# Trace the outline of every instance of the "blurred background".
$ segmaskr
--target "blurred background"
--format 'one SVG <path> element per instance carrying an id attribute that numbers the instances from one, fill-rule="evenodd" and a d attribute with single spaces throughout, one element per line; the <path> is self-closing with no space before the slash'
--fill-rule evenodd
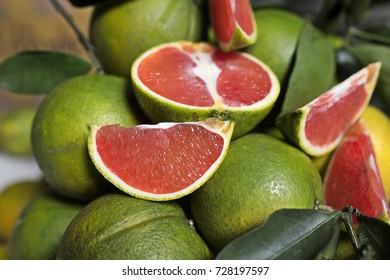
<path id="1" fill-rule="evenodd" d="M 0 49 L 0 62 L 9 57 L 23 50 L 51 50 L 64 51 L 76 54 L 86 59 L 89 59 L 78 41 L 74 33 L 64 20 L 55 10 L 52 6 L 49 0 L 0 0 L 0 36 L 1 40 Z M 35 161 L 32 156 L 16 156 L 8 154 L 0 150 L 0 191 L 6 186 L 16 181 L 40 179 L 41 173 Z M 43 98 L 43 96 L 14 94 L 6 91 L 0 88 L 0 118 L 6 113 L 14 108 L 36 108 Z M 88 31 L 88 25 L 91 13 L 91 8 L 73 8 L 68 1 L 61 0 L 61 3 L 72 16 L 74 20 L 85 35 Z"/>

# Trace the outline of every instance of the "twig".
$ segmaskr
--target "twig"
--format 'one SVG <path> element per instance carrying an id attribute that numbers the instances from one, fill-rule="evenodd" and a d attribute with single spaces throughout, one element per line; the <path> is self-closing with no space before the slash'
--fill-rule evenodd
<path id="1" fill-rule="evenodd" d="M 59 0 L 50 0 L 52 4 L 55 9 L 65 20 L 70 26 L 77 36 L 79 41 L 88 54 L 91 60 L 94 68 L 98 74 L 104 74 L 104 71 L 102 66 L 95 54 L 93 45 L 90 42 L 82 33 L 75 23 L 74 22 L 72 17 L 58 1 Z"/>

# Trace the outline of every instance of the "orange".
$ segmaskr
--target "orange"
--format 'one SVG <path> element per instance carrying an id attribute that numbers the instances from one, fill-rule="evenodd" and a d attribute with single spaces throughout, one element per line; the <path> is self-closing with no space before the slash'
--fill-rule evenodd
<path id="1" fill-rule="evenodd" d="M 75 260 L 84 259 L 120 259 L 125 260 L 144 259 L 153 260 L 162 259 L 166 260 L 201 259 L 207 259 L 211 257 L 208 247 L 185 216 L 181 208 L 175 202 L 154 202 L 135 198 L 125 194 L 113 193 L 104 195 L 89 203 L 73 220 L 65 232 L 57 254 L 57 259 L 71 259 Z"/>

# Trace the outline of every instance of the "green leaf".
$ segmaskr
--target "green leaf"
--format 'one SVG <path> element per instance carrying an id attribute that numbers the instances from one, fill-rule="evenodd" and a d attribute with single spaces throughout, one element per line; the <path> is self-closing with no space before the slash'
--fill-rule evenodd
<path id="1" fill-rule="evenodd" d="M 356 216 L 359 223 L 358 236 L 361 245 L 359 249 L 359 253 L 363 259 L 390 259 L 390 225 L 383 221 L 379 219 L 371 217 L 365 216 L 360 214 Z"/>
<path id="2" fill-rule="evenodd" d="M 364 66 L 370 63 L 381 61 L 382 65 L 377 85 L 374 92 L 380 94 L 386 102 L 389 109 L 390 107 L 390 47 L 383 45 L 371 43 L 362 43 L 351 46 L 347 46 L 347 50 L 355 56 Z"/>
<path id="3" fill-rule="evenodd" d="M 234 259 L 238 260 L 261 259 L 292 259 L 296 260 L 311 259 L 331 259 L 334 255 L 337 249 L 340 230 L 338 220 L 340 213 L 338 210 L 332 213 L 328 212 L 310 209 L 284 209 L 274 212 L 264 224 L 251 230 L 229 243 L 218 255 L 216 259 Z"/>
<path id="4" fill-rule="evenodd" d="M 362 30 L 355 27 L 351 27 L 348 31 L 349 40 L 352 42 L 359 43 L 374 43 L 383 44 L 389 46 L 390 44 L 390 37 L 388 33 L 390 32 L 389 29 L 384 28 L 376 29 L 372 28 L 371 30 Z"/>
<path id="5" fill-rule="evenodd" d="M 15 93 L 38 94 L 47 93 L 59 83 L 72 77 L 85 74 L 90 71 L 91 65 L 86 61 L 78 57 L 68 54 L 60 52 L 38 51 L 24 51 L 6 59 L 0 66 L 0 87 Z"/>
<path id="6" fill-rule="evenodd" d="M 295 62 L 288 84 L 281 111 L 279 117 L 291 112 L 305 105 L 317 97 L 331 88 L 334 83 L 336 66 L 335 59 L 335 54 L 333 49 L 325 35 L 321 32 L 308 21 L 302 31 L 299 38 Z"/>

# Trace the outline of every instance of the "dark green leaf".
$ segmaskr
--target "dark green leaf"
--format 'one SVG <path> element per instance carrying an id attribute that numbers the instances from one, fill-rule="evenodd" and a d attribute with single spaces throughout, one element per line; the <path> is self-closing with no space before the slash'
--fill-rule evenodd
<path id="1" fill-rule="evenodd" d="M 383 44 L 389 46 L 390 44 L 390 38 L 387 33 L 386 35 L 384 29 L 380 30 L 384 33 L 376 33 L 372 31 L 368 31 L 355 28 L 356 27 L 351 27 L 348 31 L 348 36 L 350 36 L 349 40 L 353 42 L 354 43 L 374 43 Z"/>
<path id="2" fill-rule="evenodd" d="M 390 108 L 390 47 L 382 45 L 370 43 L 364 43 L 351 46 L 348 46 L 348 51 L 358 58 L 358 59 L 364 66 L 370 63 L 381 61 L 382 65 L 380 72 L 379 79 L 377 85 L 375 89 L 375 93 L 379 93 L 387 103 L 388 108 Z"/>
<path id="3" fill-rule="evenodd" d="M 361 215 L 357 215 L 357 220 L 359 223 L 358 236 L 361 246 L 359 249 L 359 253 L 363 259 L 390 259 L 390 225 L 379 219 L 365 216 Z"/>
<path id="4" fill-rule="evenodd" d="M 325 35 L 312 25 L 311 23 L 307 22 L 302 31 L 299 38 L 295 63 L 289 81 L 281 112 L 279 116 L 280 117 L 307 104 L 323 93 L 331 88 L 334 83 L 336 66 L 335 61 L 335 54 L 333 49 Z"/>
<path id="5" fill-rule="evenodd" d="M 17 54 L 5 60 L 0 66 L 0 87 L 16 93 L 36 94 L 47 93 L 58 84 L 63 81 L 75 76 L 82 75 L 90 71 L 91 65 L 86 61 L 78 57 L 68 54 L 60 52 L 38 51 L 26 51 Z"/>
<path id="6" fill-rule="evenodd" d="M 367 12 L 370 6 L 371 2 L 371 0 L 351 0 L 350 3 L 349 9 L 348 9 L 352 19 L 352 22 L 355 24 L 360 23 L 364 19 Z"/>
<path id="7" fill-rule="evenodd" d="M 264 224 L 250 231 L 234 240 L 230 243 L 218 254 L 217 259 L 292 259 L 296 260 L 301 259 L 329 259 L 333 257 L 337 248 L 340 230 L 338 220 L 340 213 L 337 211 L 333 213 L 309 209 L 283 209 L 274 212 Z"/>

